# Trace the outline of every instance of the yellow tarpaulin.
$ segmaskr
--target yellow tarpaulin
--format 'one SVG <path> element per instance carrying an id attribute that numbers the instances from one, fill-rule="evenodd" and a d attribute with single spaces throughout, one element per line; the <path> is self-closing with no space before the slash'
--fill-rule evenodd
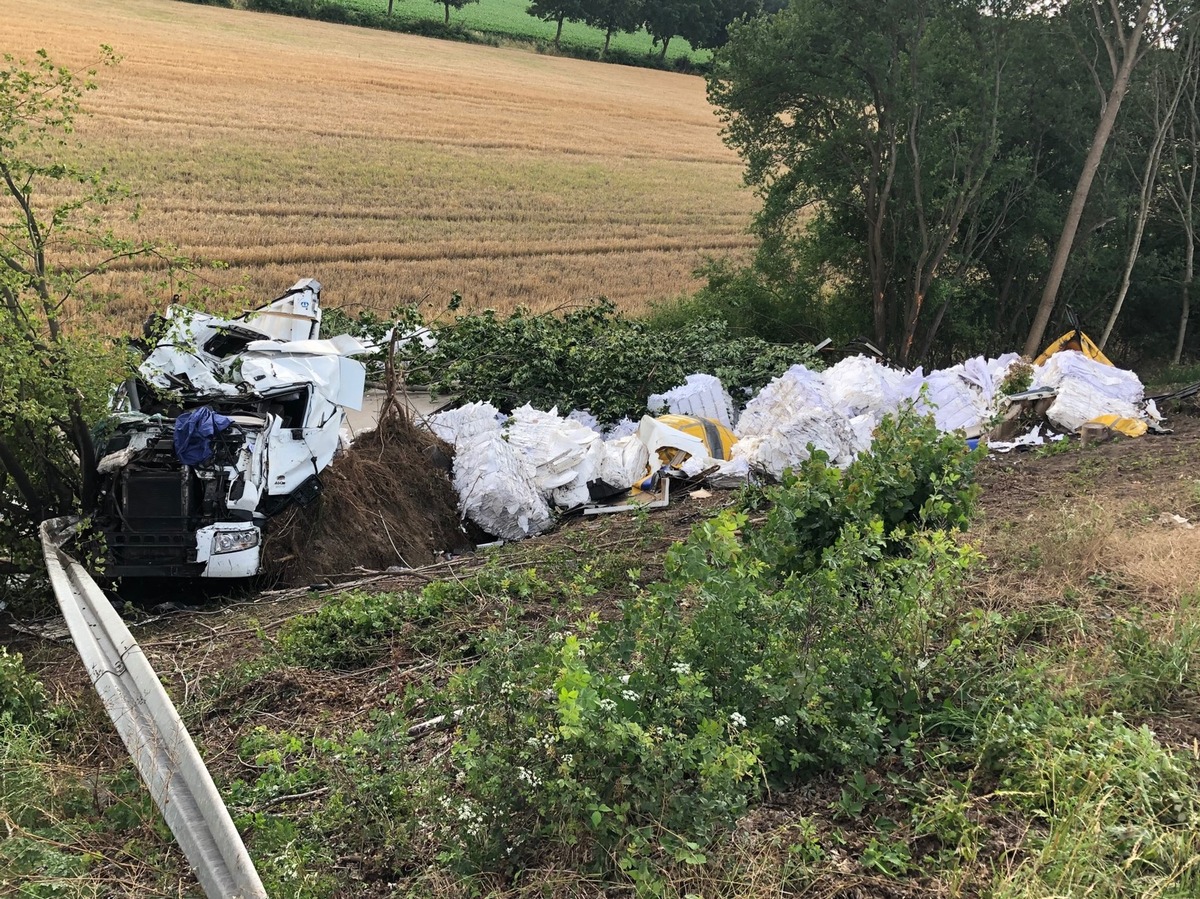
<path id="1" fill-rule="evenodd" d="M 1034 362 L 1034 365 L 1042 365 L 1053 355 L 1062 350 L 1077 350 L 1089 358 L 1107 365 L 1112 366 L 1113 364 L 1090 338 L 1080 330 L 1076 329 L 1068 332 L 1050 344 Z"/>
<path id="2" fill-rule="evenodd" d="M 731 447 L 737 442 L 737 438 L 730 429 L 711 419 L 679 415 L 669 414 L 656 417 L 658 422 L 697 439 L 703 443 L 710 457 L 717 460 L 729 460 Z M 674 455 L 659 449 L 660 457 Z M 664 457 L 663 461 L 669 464 L 669 459 Z"/>
<path id="3" fill-rule="evenodd" d="M 1092 419 L 1086 424 L 1100 424 L 1129 437 L 1139 437 L 1145 434 L 1148 429 L 1147 423 L 1143 421 L 1129 418 L 1110 413 Z"/>

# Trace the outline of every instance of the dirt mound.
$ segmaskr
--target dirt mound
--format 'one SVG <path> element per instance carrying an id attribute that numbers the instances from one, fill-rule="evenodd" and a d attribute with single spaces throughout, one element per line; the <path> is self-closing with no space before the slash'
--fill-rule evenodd
<path id="1" fill-rule="evenodd" d="M 383 570 L 393 566 L 414 567 L 431 563 L 439 551 L 461 552 L 473 547 L 460 524 L 456 494 L 449 477 L 453 450 L 428 431 L 405 424 L 364 434 L 321 475 L 323 490 L 318 500 L 306 508 L 292 508 L 271 521 L 264 550 L 264 570 L 268 581 L 278 585 L 303 585 L 362 569 Z"/>

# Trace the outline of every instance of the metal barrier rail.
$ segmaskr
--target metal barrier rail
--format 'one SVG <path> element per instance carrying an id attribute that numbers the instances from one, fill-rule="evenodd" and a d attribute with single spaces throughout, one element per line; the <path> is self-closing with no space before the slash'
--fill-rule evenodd
<path id="1" fill-rule="evenodd" d="M 266 899 L 266 891 L 208 771 L 166 691 L 123 621 L 83 567 L 62 549 L 63 540 L 73 531 L 73 520 L 61 518 L 42 523 L 41 537 L 48 574 L 71 634 L 92 681 L 153 798 L 194 870 L 208 899 Z"/>

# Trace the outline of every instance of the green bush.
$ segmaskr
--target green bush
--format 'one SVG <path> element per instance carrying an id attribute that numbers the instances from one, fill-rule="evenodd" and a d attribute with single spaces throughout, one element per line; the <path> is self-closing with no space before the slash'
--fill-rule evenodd
<path id="1" fill-rule="evenodd" d="M 10 654 L 5 647 L 0 646 L 0 722 L 15 724 L 31 724 L 40 720 L 47 711 L 48 703 L 43 685 L 26 671 L 20 653 Z"/>
<path id="2" fill-rule="evenodd" d="M 830 768 L 867 766 L 904 743 L 921 711 L 942 703 L 942 685 L 930 678 L 946 640 L 953 593 L 974 556 L 940 528 L 962 525 L 971 509 L 970 456 L 960 440 L 918 447 L 930 425 L 909 411 L 886 423 L 877 459 L 841 474 L 818 459 L 758 499 L 768 507 L 764 521 L 752 523 L 748 512 L 728 510 L 695 528 L 688 540 L 668 551 L 664 579 L 623 604 L 621 618 L 488 658 L 451 682 L 449 704 L 465 710 L 462 737 L 453 750 L 454 780 L 443 785 L 441 833 L 448 858 L 468 870 L 521 867 L 551 845 L 570 846 L 595 868 L 614 867 L 637 886 L 658 884 L 667 867 L 703 864 L 707 848 L 767 785 L 786 785 Z M 900 468 L 922 484 L 901 491 L 890 473 Z"/>
<path id="3" fill-rule="evenodd" d="M 445 650 L 462 636 L 444 626 L 456 610 L 469 603 L 480 601 L 514 603 L 537 594 L 545 594 L 550 588 L 532 570 L 511 572 L 486 569 L 476 575 L 455 580 L 433 582 L 417 592 L 391 593 L 369 593 L 354 591 L 331 597 L 317 612 L 295 618 L 281 631 L 278 647 L 283 658 L 290 663 L 316 668 L 349 669 L 364 667 L 381 656 L 405 627 L 423 628 L 427 633 L 411 635 L 407 641 L 413 649 Z"/>

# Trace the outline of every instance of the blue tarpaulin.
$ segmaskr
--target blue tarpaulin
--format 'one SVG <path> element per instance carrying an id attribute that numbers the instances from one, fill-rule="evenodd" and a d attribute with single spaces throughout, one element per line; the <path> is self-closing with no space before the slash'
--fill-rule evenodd
<path id="1" fill-rule="evenodd" d="M 211 440 L 214 435 L 227 429 L 231 423 L 231 419 L 216 412 L 208 406 L 202 406 L 183 413 L 176 418 L 174 433 L 174 446 L 176 454 L 180 461 L 187 465 L 196 465 L 204 463 L 212 456 Z"/>

